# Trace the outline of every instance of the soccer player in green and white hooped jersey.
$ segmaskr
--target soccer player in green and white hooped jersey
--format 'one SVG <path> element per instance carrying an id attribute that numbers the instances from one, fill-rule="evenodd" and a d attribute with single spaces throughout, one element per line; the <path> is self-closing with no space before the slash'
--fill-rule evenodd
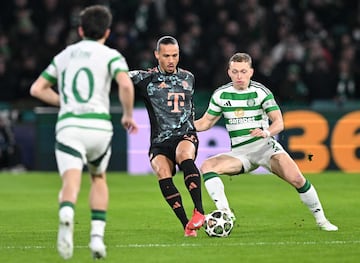
<path id="1" fill-rule="evenodd" d="M 282 131 L 284 127 L 282 115 L 271 91 L 260 83 L 250 80 L 253 74 L 252 61 L 251 57 L 245 53 L 236 53 L 230 58 L 227 72 L 232 82 L 225 85 L 215 90 L 210 100 L 209 107 L 202 117 L 194 122 L 197 131 L 204 131 L 210 129 L 224 115 L 227 130 L 231 139 L 231 151 L 211 157 L 204 161 L 200 169 L 202 173 L 207 191 L 218 209 L 227 211 L 234 219 L 235 217 L 230 209 L 222 181 L 219 176 L 223 174 L 230 175 L 236 175 L 251 171 L 261 166 L 280 177 L 294 187 L 299 194 L 302 201 L 311 211 L 320 229 L 327 231 L 337 231 L 338 227 L 330 223 L 325 216 L 322 206 L 314 186 L 303 176 L 296 163 L 283 148 L 281 144 L 273 137 Z"/>
<path id="2" fill-rule="evenodd" d="M 58 169 L 62 179 L 62 187 L 59 194 L 59 228 L 57 246 L 59 254 L 65 259 L 71 258 L 73 254 L 73 243 L 74 209 L 80 189 L 83 166 L 87 164 L 91 177 L 91 186 L 89 200 L 91 215 L 90 249 L 94 258 L 104 258 L 106 254 L 106 248 L 103 241 L 109 197 L 106 179 L 106 172 L 111 153 L 111 141 L 113 134 L 113 129 L 111 121 L 109 96 L 112 78 L 118 83 L 118 92 L 123 111 L 121 122 L 124 128 L 131 133 L 137 131 L 138 127 L 133 119 L 134 91 L 133 83 L 128 75 L 128 66 L 125 59 L 119 52 L 104 45 L 106 40 L 109 35 L 112 16 L 109 9 L 100 5 L 95 5 L 84 9 L 80 14 L 80 24 L 78 30 L 82 40 L 77 43 L 70 45 L 54 57 L 51 63 L 32 85 L 30 91 L 31 95 L 49 104 L 60 107 L 56 127 L 56 141 L 55 152 Z M 55 92 L 52 88 L 56 83 L 59 91 Z"/>

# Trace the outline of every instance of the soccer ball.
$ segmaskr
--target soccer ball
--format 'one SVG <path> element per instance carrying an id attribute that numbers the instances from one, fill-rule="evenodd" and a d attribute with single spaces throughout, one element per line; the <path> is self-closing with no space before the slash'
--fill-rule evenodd
<path id="1" fill-rule="evenodd" d="M 224 211 L 220 210 L 215 210 L 205 216 L 204 228 L 208 236 L 213 237 L 227 237 L 231 232 L 235 223 L 233 221 L 229 214 Z"/>

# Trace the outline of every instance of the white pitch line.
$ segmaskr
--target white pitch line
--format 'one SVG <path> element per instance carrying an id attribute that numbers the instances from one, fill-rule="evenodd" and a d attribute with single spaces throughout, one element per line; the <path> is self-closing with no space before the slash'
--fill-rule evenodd
<path id="1" fill-rule="evenodd" d="M 238 246 L 276 246 L 283 245 L 281 246 L 294 245 L 318 245 L 322 244 L 331 245 L 337 245 L 360 244 L 360 240 L 353 241 L 328 241 L 320 242 L 316 241 L 294 242 L 253 242 L 245 243 L 247 242 L 233 243 L 222 243 L 221 245 L 218 243 L 199 244 L 195 243 L 167 244 L 135 244 L 119 245 L 115 245 L 115 247 L 122 248 L 136 248 L 159 247 L 212 247 L 225 246 L 229 247 Z"/>
<path id="2" fill-rule="evenodd" d="M 253 242 L 245 243 L 247 242 L 227 243 L 222 243 L 221 246 L 233 247 L 238 246 L 277 246 L 300 245 L 320 245 L 324 244 L 329 245 L 339 245 L 360 244 L 360 240 L 355 240 L 351 241 L 347 240 L 337 240 L 333 241 L 315 241 L 293 242 Z M 205 244 L 191 243 L 154 243 L 152 244 L 130 244 L 114 245 L 109 247 L 122 248 L 139 248 L 170 247 L 217 247 L 221 244 L 217 243 L 209 243 Z M 55 248 L 55 246 L 1 246 L 0 250 L 4 250 L 21 249 L 27 250 L 38 249 L 44 249 Z M 80 249 L 84 248 L 88 248 L 88 246 L 74 246 L 74 248 Z"/>

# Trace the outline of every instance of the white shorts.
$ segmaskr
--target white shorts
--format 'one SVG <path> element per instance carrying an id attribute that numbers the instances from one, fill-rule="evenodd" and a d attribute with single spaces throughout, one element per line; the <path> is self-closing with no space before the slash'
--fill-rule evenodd
<path id="1" fill-rule="evenodd" d="M 256 169 L 260 166 L 265 168 L 269 171 L 271 171 L 270 160 L 272 156 L 276 154 L 283 153 L 288 154 L 283 148 L 281 144 L 272 137 L 261 139 L 250 144 L 233 149 L 231 152 L 223 153 L 224 155 L 228 155 L 238 159 L 242 162 L 243 166 L 244 172 L 248 172 L 252 171 Z"/>
<path id="2" fill-rule="evenodd" d="M 93 174 L 99 174 L 106 171 L 111 155 L 111 143 L 113 132 L 109 131 L 90 129 L 72 127 L 68 127 L 59 131 L 56 136 L 56 141 L 57 145 L 55 151 L 57 164 L 60 175 L 63 175 L 64 172 L 69 169 L 77 169 L 82 170 L 85 164 L 87 165 L 90 173 Z"/>

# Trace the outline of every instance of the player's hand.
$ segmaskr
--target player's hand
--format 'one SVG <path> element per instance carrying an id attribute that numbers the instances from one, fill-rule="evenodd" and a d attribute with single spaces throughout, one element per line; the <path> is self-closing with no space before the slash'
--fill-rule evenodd
<path id="1" fill-rule="evenodd" d="M 256 137 L 261 137 L 266 138 L 270 136 L 270 134 L 268 130 L 264 130 L 259 128 L 255 128 L 257 129 L 250 130 L 250 135 Z"/>
<path id="2" fill-rule="evenodd" d="M 129 117 L 123 116 L 121 122 L 124 129 L 126 129 L 129 134 L 136 134 L 138 132 L 138 128 L 137 124 L 134 119 Z"/>

